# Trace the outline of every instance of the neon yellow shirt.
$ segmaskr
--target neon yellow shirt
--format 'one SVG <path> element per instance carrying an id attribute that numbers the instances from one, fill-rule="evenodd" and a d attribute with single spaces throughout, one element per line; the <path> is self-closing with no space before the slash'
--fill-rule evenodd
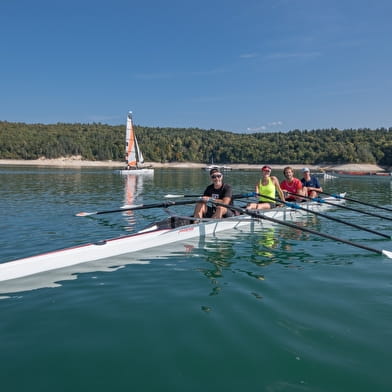
<path id="1" fill-rule="evenodd" d="M 268 184 L 267 185 L 263 185 L 261 179 L 258 186 L 258 193 L 272 198 L 274 199 L 276 190 L 271 178 L 269 176 L 268 180 Z M 267 202 L 272 203 L 275 201 L 267 198 L 261 197 L 259 199 L 260 202 Z"/>

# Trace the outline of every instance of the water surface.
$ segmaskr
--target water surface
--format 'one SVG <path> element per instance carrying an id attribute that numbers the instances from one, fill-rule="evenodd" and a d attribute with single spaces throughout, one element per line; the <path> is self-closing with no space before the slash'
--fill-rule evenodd
<path id="1" fill-rule="evenodd" d="M 130 256 L 125 255 L 107 266 L 98 264 L 67 271 L 50 287 L 0 294 L 0 374 L 3 391 L 132 391 L 391 391 L 392 383 L 389 367 L 392 357 L 392 261 L 377 254 L 281 226 L 251 234 L 239 232 L 172 245 Z M 74 217 L 76 212 L 114 209 L 124 204 L 143 204 L 160 201 L 167 193 L 200 194 L 210 179 L 202 170 L 156 170 L 153 177 L 140 179 L 123 177 L 107 169 L 63 169 L 2 166 L 0 170 L 0 262 L 74 245 L 127 234 L 167 215 L 162 209 L 146 210 L 125 214 L 109 214 L 86 218 Z M 335 179 L 322 184 L 328 192 L 347 191 L 351 197 L 372 203 L 392 207 L 390 183 Z M 362 231 L 321 218 L 314 217 L 300 223 L 307 227 L 376 248 L 392 250 L 391 242 Z M 333 215 L 382 232 L 392 234 L 391 221 L 339 209 Z M 225 176 L 237 193 L 253 191 L 259 173 L 232 171 Z M 173 210 L 181 214 L 191 213 L 192 206 L 178 206 Z M 354 209 L 366 208 L 358 204 L 349 203 Z M 388 215 L 380 210 L 370 209 L 375 212 Z"/>

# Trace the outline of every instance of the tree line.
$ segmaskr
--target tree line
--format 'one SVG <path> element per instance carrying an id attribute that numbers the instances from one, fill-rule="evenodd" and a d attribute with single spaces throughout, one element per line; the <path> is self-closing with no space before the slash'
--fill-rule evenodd
<path id="1" fill-rule="evenodd" d="M 135 125 L 135 131 L 146 161 L 159 162 L 181 162 L 210 163 L 213 158 L 214 163 L 227 164 L 243 163 L 252 164 L 268 163 L 285 164 L 319 164 L 372 163 L 384 166 L 392 166 L 392 128 L 362 129 L 338 129 L 296 130 L 285 132 L 242 134 L 218 130 L 204 130 L 196 128 L 171 128 L 147 127 Z M 115 126 L 100 123 L 86 124 L 77 123 L 31 124 L 0 121 L 0 159 L 22 159 L 29 160 L 43 158 L 51 159 L 69 156 L 80 156 L 84 159 L 100 161 L 105 160 L 120 161 L 124 160 L 125 141 L 125 125 Z"/>

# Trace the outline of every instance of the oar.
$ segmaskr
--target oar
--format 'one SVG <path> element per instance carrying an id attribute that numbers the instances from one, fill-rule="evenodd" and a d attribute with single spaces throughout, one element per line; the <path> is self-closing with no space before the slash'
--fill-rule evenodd
<path id="1" fill-rule="evenodd" d="M 270 197 L 266 195 L 256 193 L 257 196 L 260 196 L 280 203 L 284 203 L 287 206 L 296 209 L 302 210 L 337 222 L 365 231 L 381 236 L 385 238 L 392 239 L 392 236 L 370 229 L 364 227 L 359 225 L 336 218 L 318 211 L 315 211 L 308 208 L 306 208 L 296 203 L 288 202 L 284 201 L 280 199 Z"/>
<path id="2" fill-rule="evenodd" d="M 198 194 L 199 195 L 191 194 L 186 194 L 182 195 L 176 194 L 168 194 L 163 197 L 168 198 L 180 198 L 195 197 L 199 197 L 202 195 Z"/>
<path id="3" fill-rule="evenodd" d="M 392 222 L 392 218 L 369 212 L 339 204 L 334 204 L 336 203 L 329 202 L 324 199 L 320 198 L 313 198 L 306 196 L 301 195 L 296 193 L 288 192 L 292 195 L 296 196 L 310 200 L 320 203 L 323 203 L 337 207 L 357 212 L 376 217 L 382 219 L 391 220 Z"/>
<path id="4" fill-rule="evenodd" d="M 168 198 L 181 198 L 194 197 L 198 197 L 202 196 L 200 194 L 196 195 L 192 194 L 186 195 L 188 194 L 183 195 L 175 194 L 168 194 L 163 197 Z M 254 192 L 250 193 L 249 193 L 234 195 L 231 197 L 234 199 L 251 197 L 254 196 Z"/>
<path id="5" fill-rule="evenodd" d="M 320 193 L 334 197 L 338 199 L 341 199 L 350 201 L 375 208 L 377 208 L 392 212 L 392 209 L 390 208 L 385 207 L 369 203 L 346 197 L 344 197 L 338 194 L 332 194 L 322 191 L 324 192 L 318 192 Z"/>
<path id="6" fill-rule="evenodd" d="M 200 197 L 200 194 L 197 195 L 193 194 L 187 194 L 183 195 L 175 194 L 168 194 L 163 197 L 168 198 L 179 198 L 196 197 Z"/>
<path id="7" fill-rule="evenodd" d="M 174 202 L 175 201 L 167 201 L 160 203 L 147 204 L 143 205 L 138 205 L 126 208 L 117 209 L 92 212 L 80 212 L 75 215 L 77 216 L 82 216 L 82 217 L 86 216 L 103 214 L 119 212 L 134 210 L 138 210 L 156 208 L 163 208 L 168 207 L 174 205 L 180 205 L 193 204 L 199 202 L 200 202 L 200 198 L 196 200 L 186 200 Z"/>
<path id="8" fill-rule="evenodd" d="M 271 222 L 289 227 L 294 229 L 299 230 L 313 234 L 319 236 L 343 243 L 366 250 L 382 255 L 384 255 L 392 259 L 392 252 L 385 250 L 380 250 L 363 245 L 343 239 L 327 234 L 323 233 L 291 223 L 282 221 L 265 215 L 250 211 L 240 207 L 229 205 L 211 200 L 212 203 L 228 208 L 233 209 L 239 212 L 253 217 L 259 219 L 264 219 Z"/>

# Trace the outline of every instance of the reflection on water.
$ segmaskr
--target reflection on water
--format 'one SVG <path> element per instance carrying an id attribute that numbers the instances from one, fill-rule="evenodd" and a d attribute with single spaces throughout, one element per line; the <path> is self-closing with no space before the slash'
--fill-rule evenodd
<path id="1" fill-rule="evenodd" d="M 259 236 L 255 236 L 255 239 L 251 241 L 252 247 L 252 251 L 250 259 L 252 262 L 260 266 L 263 266 L 275 261 L 274 256 L 273 249 L 278 246 L 278 239 L 275 234 L 275 228 L 269 227 L 264 230 Z"/>
<path id="2" fill-rule="evenodd" d="M 131 207 L 134 205 L 138 204 L 138 199 L 143 193 L 143 182 L 144 178 L 143 175 L 136 175 L 128 174 L 124 176 L 124 207 Z M 127 223 L 125 227 L 124 227 L 126 231 L 134 231 L 136 223 L 136 218 L 133 210 L 128 210 L 123 213 L 125 219 Z"/>
<path id="3" fill-rule="evenodd" d="M 320 222 L 316 215 L 309 215 L 294 222 L 298 227 L 298 229 L 288 228 L 278 225 L 271 227 L 267 227 L 262 231 L 256 235 L 254 235 L 250 238 L 251 250 L 249 257 L 251 262 L 259 266 L 265 267 L 272 263 L 292 264 L 292 260 L 300 255 L 304 257 L 304 252 L 295 250 L 299 241 L 305 241 L 309 239 L 311 235 L 301 230 L 301 227 L 310 227 L 315 230 L 319 230 Z"/>
<path id="4" fill-rule="evenodd" d="M 230 268 L 234 261 L 233 260 L 236 253 L 234 249 L 234 241 L 230 241 L 224 240 L 221 235 L 220 238 L 210 238 L 207 243 L 205 238 L 201 238 L 199 242 L 199 254 L 207 264 L 206 266 L 196 268 L 196 270 L 200 272 L 209 279 L 211 284 L 213 287 L 209 295 L 218 295 L 221 289 L 219 278 L 223 278 L 223 270 Z"/>
<path id="5" fill-rule="evenodd" d="M 171 245 L 111 259 L 106 269 L 101 261 L 54 274 L 47 283 L 63 287 L 20 293 L 0 302 L 2 318 L 1 326 L 2 382 L 4 391 L 26 391 L 26 383 L 39 385 L 44 392 L 61 383 L 64 390 L 81 389 L 95 380 L 94 391 L 100 392 L 112 387 L 115 374 L 117 390 L 237 391 L 241 388 L 247 391 L 389 391 L 391 386 L 389 367 L 392 357 L 391 336 L 391 260 L 347 245 L 279 225 L 252 233 L 236 233 Z M 96 220 L 75 218 L 75 212 L 119 208 L 124 201 L 124 177 L 103 171 L 23 170 L 9 169 L 3 174 L 0 167 L 0 262 L 67 246 L 123 235 L 128 222 L 126 214 L 108 214 Z M 209 181 L 208 174 L 200 170 L 156 170 L 153 181 L 143 180 L 143 191 L 133 202 L 137 204 L 158 202 L 167 193 L 200 193 Z M 349 196 L 373 203 L 391 206 L 391 189 L 389 184 L 368 184 L 346 180 L 332 180 L 322 186 L 329 192 L 349 191 Z M 343 238 L 354 238 L 365 244 L 392 250 L 391 241 L 373 242 L 369 235 L 320 217 L 316 222 L 304 220 L 311 228 Z M 236 193 L 252 191 L 260 174 L 256 172 L 233 172 L 224 175 Z M 332 215 L 390 233 L 391 224 L 372 217 L 360 217 L 359 213 L 334 211 Z M 136 228 L 142 228 L 164 214 L 161 209 L 135 212 Z M 194 206 L 183 206 L 172 210 L 184 215 Z M 55 352 L 57 358 L 73 358 L 71 365 L 53 360 Z M 36 277 L 38 286 L 43 283 L 44 274 Z M 106 370 L 97 378 L 97 368 Z M 44 378 L 39 370 L 46 369 Z"/>

